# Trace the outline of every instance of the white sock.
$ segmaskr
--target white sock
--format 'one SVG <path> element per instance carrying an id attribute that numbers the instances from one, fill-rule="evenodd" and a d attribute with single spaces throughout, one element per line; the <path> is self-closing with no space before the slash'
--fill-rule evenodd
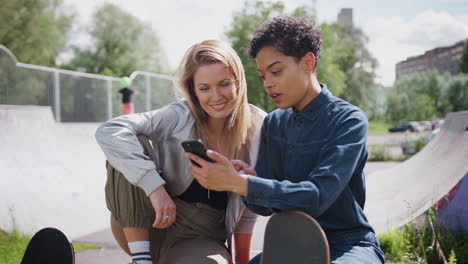
<path id="1" fill-rule="evenodd" d="M 150 242 L 148 241 L 137 241 L 135 242 L 130 242 L 128 243 L 131 254 L 132 260 L 134 263 L 141 264 L 153 264 L 150 251 Z"/>

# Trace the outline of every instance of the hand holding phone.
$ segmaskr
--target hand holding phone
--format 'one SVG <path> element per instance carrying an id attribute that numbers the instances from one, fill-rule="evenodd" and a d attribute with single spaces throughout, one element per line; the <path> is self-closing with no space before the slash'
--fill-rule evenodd
<path id="1" fill-rule="evenodd" d="M 203 143 L 200 139 L 193 139 L 191 140 L 187 140 L 182 142 L 181 144 L 185 151 L 188 152 L 192 153 L 206 160 L 207 161 L 214 163 L 215 161 L 210 158 L 206 155 L 206 151 L 207 151 Z M 191 161 L 192 163 L 200 167 L 202 167 L 201 166 L 192 160 Z"/>

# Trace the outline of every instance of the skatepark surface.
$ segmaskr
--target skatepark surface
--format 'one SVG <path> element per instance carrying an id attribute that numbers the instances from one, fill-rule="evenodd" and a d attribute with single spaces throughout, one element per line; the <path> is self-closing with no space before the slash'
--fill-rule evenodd
<path id="1" fill-rule="evenodd" d="M 2 179 L 0 186 L 0 229 L 9 231 L 15 229 L 22 233 L 33 234 L 43 227 L 52 226 L 60 229 L 76 242 L 84 242 L 103 245 L 106 249 L 98 250 L 90 250 L 77 254 L 76 263 L 129 263 L 129 258 L 117 247 L 109 230 L 109 213 L 105 206 L 104 191 L 106 176 L 104 165 L 105 159 L 94 138 L 94 132 L 99 123 L 55 123 L 50 107 L 30 106 L 12 106 L 0 105 L 0 168 Z M 448 115 L 438 136 L 427 145 L 423 150 L 404 163 L 369 163 L 367 170 L 367 200 L 365 210 L 371 223 L 379 233 L 399 227 L 419 216 L 461 183 L 468 169 L 468 111 Z M 257 223 L 252 244 L 252 253 L 260 252 L 264 227 L 268 218 L 261 217 Z M 467 220 L 468 212 L 460 220 Z M 96 258 L 102 261 L 91 262 Z M 462 186 L 456 190 L 465 190 Z M 375 172 L 370 169 L 374 165 Z"/>
<path id="2" fill-rule="evenodd" d="M 41 228 L 49 226 L 56 227 L 72 238 L 88 234 L 108 226 L 108 212 L 105 206 L 104 198 L 105 170 L 105 159 L 93 136 L 98 124 L 94 123 L 56 123 L 53 116 L 50 107 L 30 106 L 0 106 L 0 167 L 2 182 L 0 186 L 0 229 L 7 230 L 15 229 L 22 233 L 33 234 Z"/>
<path id="3" fill-rule="evenodd" d="M 390 169 L 380 170 L 370 174 L 367 178 L 367 196 L 365 208 L 366 215 L 377 233 L 389 231 L 404 225 L 422 214 L 447 195 L 457 184 L 461 182 L 468 171 L 468 110 L 447 115 L 438 135 L 418 153 L 408 160 Z M 458 227 L 468 234 L 468 212 L 465 205 L 464 209 L 453 211 L 451 217 L 455 223 L 460 223 Z M 460 197 L 464 197 L 468 194 L 466 191 L 456 194 Z M 451 204 L 456 207 L 456 202 Z"/>

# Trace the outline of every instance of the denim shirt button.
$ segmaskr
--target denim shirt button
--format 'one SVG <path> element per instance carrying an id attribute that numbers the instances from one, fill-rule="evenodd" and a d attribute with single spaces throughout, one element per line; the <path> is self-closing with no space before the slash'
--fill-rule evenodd
<path id="1" fill-rule="evenodd" d="M 302 128 L 304 123 L 303 120 L 304 119 L 299 119 L 297 123 L 296 124 L 296 128 L 301 129 Z"/>

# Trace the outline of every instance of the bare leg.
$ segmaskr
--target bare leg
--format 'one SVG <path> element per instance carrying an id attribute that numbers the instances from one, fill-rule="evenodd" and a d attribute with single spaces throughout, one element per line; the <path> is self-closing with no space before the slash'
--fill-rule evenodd
<path id="1" fill-rule="evenodd" d="M 145 228 L 131 227 L 126 227 L 122 228 L 118 222 L 111 217 L 111 229 L 115 239 L 121 248 L 130 256 L 130 250 L 128 246 L 128 242 L 145 241 L 149 241 L 150 237 L 149 230 Z"/>
<path id="2" fill-rule="evenodd" d="M 110 221 L 111 225 L 111 229 L 113 234 L 116 241 L 123 250 L 130 256 L 130 251 L 128 246 L 128 242 L 125 236 L 123 229 L 117 221 L 111 216 L 111 220 Z"/>
<path id="3" fill-rule="evenodd" d="M 143 241 L 149 241 L 150 239 L 149 234 L 149 230 L 145 228 L 133 227 L 125 227 L 123 228 L 123 232 L 125 235 L 126 239 L 128 242 Z"/>

